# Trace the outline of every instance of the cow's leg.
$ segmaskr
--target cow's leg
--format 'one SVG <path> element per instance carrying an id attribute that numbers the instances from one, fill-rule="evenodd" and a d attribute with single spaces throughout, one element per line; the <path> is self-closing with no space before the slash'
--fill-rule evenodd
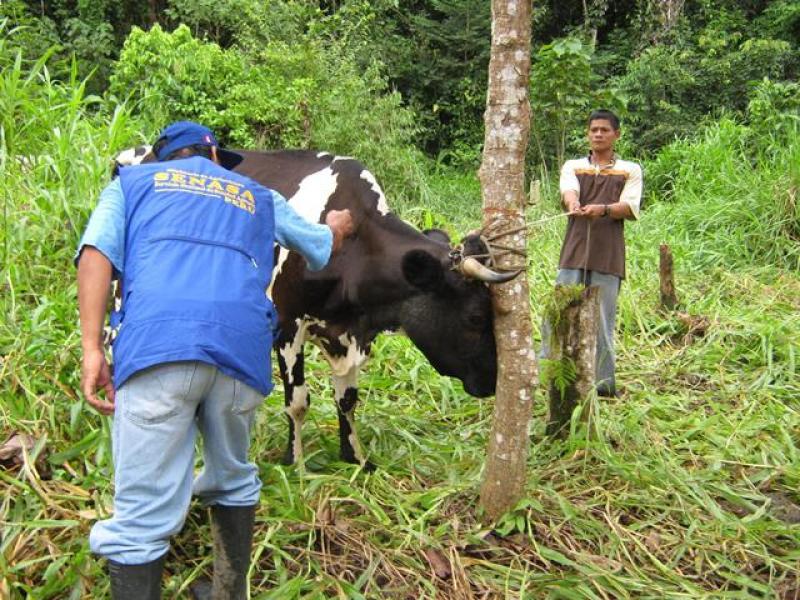
<path id="1" fill-rule="evenodd" d="M 347 462 L 361 465 L 364 470 L 373 471 L 376 467 L 365 459 L 356 431 L 354 415 L 358 397 L 357 379 L 358 367 L 353 367 L 343 376 L 333 375 L 333 382 L 339 423 L 340 451 L 341 459 Z"/>
<path id="2" fill-rule="evenodd" d="M 310 405 L 308 390 L 305 383 L 304 372 L 303 339 L 302 332 L 298 331 L 293 337 L 282 340 L 277 346 L 278 361 L 285 394 L 285 410 L 288 418 L 289 432 L 287 448 L 282 463 L 289 465 L 296 463 L 303 466 L 303 454 L 301 430 L 305 415 Z"/>

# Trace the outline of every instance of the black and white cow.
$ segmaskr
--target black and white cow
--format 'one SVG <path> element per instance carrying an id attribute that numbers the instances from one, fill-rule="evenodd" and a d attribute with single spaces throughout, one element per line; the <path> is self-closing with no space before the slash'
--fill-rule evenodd
<path id="1" fill-rule="evenodd" d="M 283 462 L 290 464 L 302 460 L 301 427 L 310 403 L 305 379 L 303 345 L 308 340 L 318 345 L 331 366 L 340 433 L 341 459 L 370 468 L 361 450 L 353 421 L 357 400 L 357 375 L 368 356 L 372 342 L 380 332 L 400 330 L 407 334 L 440 374 L 459 378 L 470 395 L 482 397 L 494 394 L 497 369 L 490 296 L 487 283 L 507 281 L 516 274 L 495 273 L 470 256 L 486 252 L 477 236 L 467 237 L 455 252 L 443 231 L 420 232 L 391 213 L 376 178 L 356 160 L 310 151 L 240 152 L 245 157 L 235 170 L 284 195 L 296 211 L 311 222 L 323 222 L 328 210 L 349 208 L 354 222 L 354 232 L 321 272 L 307 271 L 303 257 L 278 247 L 270 293 L 277 310 L 280 330 L 274 342 L 284 389 L 290 436 Z M 128 151 L 116 159 L 120 164 L 138 164 L 143 154 Z"/>

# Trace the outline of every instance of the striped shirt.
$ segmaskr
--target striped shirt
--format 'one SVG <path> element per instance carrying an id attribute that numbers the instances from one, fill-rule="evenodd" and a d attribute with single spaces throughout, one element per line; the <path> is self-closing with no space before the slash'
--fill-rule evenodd
<path id="1" fill-rule="evenodd" d="M 639 164 L 615 158 L 612 163 L 600 166 L 592 164 L 588 157 L 566 161 L 561 171 L 560 182 L 560 192 L 576 191 L 581 206 L 596 204 L 606 205 L 622 202 L 628 204 L 634 217 L 638 220 L 642 193 L 642 171 Z M 560 255 L 559 268 L 584 269 L 625 277 L 624 219 L 617 219 L 607 216 L 594 219 L 570 217 Z"/>

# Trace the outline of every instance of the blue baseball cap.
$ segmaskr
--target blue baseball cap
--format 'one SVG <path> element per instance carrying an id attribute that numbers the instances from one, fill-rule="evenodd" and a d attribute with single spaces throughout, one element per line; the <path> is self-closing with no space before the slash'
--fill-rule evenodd
<path id="1" fill-rule="evenodd" d="M 154 146 L 158 160 L 163 161 L 172 153 L 185 147 L 197 145 L 217 147 L 217 157 L 224 168 L 231 170 L 243 160 L 243 156 L 237 153 L 220 148 L 217 139 L 209 128 L 191 121 L 177 121 L 164 128 Z"/>

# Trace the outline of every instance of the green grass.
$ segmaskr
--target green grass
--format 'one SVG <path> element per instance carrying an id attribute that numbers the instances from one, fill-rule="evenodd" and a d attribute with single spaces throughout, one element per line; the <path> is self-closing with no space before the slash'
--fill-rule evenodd
<path id="1" fill-rule="evenodd" d="M 524 502 L 492 530 L 477 514 L 477 499 L 493 402 L 468 397 L 457 382 L 439 376 L 405 337 L 381 336 L 375 345 L 372 362 L 362 377 L 358 424 L 363 445 L 380 470 L 371 475 L 337 461 L 338 439 L 332 394 L 321 355 L 311 351 L 307 363 L 313 406 L 305 429 L 306 473 L 277 465 L 287 435 L 279 388 L 259 412 L 252 452 L 265 482 L 258 514 L 251 584 L 253 598 L 797 598 L 800 593 L 800 382 L 798 375 L 800 284 L 791 237 L 774 228 L 769 212 L 700 227 L 709 204 L 749 211 L 767 165 L 729 172 L 724 185 L 701 143 L 689 150 L 699 168 L 675 174 L 669 203 L 656 200 L 628 230 L 629 276 L 619 301 L 618 378 L 626 390 L 622 398 L 599 403 L 598 436 L 589 438 L 579 426 L 564 442 L 545 439 L 546 402 L 538 392 L 533 417 L 528 489 Z M 30 77 L 14 64 L 2 64 L 2 90 L 14 89 L 14 119 L 4 119 L 0 145 L 2 204 L 0 293 L 0 428 L 32 434 L 40 442 L 19 470 L 0 469 L 0 598 L 108 598 L 108 583 L 102 563 L 88 554 L 87 535 L 94 520 L 107 514 L 112 500 L 109 421 L 90 410 L 78 395 L 79 347 L 72 254 L 95 198 L 107 178 L 108 156 L 136 139 L 139 128 L 123 107 L 112 113 L 81 95 L 78 84 L 64 87 L 48 82 L 41 68 Z M 430 178 L 425 207 L 403 206 L 404 214 L 420 225 L 445 226 L 454 234 L 475 227 L 480 215 L 480 190 L 473 176 L 443 173 Z M 203 512 L 194 507 L 168 558 L 165 598 L 182 597 L 191 581 L 210 570 L 210 539 Z M 532 317 L 538 322 L 553 280 L 564 222 L 556 219 L 533 228 L 529 246 Z M 669 242 L 675 253 L 680 312 L 665 314 L 658 309 L 658 244 Z M 528 209 L 531 223 L 556 213 L 555 192 L 549 184 L 540 205 Z M 797 137 L 773 158 L 780 164 L 797 155 Z M 428 557 L 450 565 L 450 577 L 436 577 Z M 741 241 L 765 234 L 753 247 L 758 251 L 743 252 Z M 797 170 L 786 169 L 786 190 L 797 185 Z M 33 166 L 19 163 L 19 154 L 38 156 Z M 708 142 L 709 153 L 719 153 L 719 144 Z"/>

